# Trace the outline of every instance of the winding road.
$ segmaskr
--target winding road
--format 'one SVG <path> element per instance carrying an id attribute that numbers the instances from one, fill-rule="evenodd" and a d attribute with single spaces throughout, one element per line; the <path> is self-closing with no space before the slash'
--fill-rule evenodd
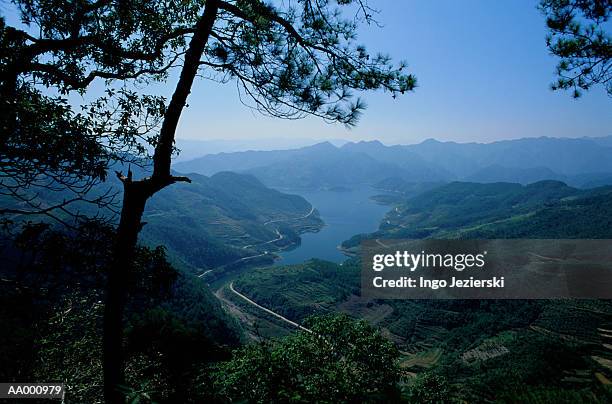
<path id="1" fill-rule="evenodd" d="M 260 305 L 235 289 L 233 285 L 233 280 L 229 285 L 229 289 L 235 294 L 250 304 L 283 321 L 297 328 L 307 332 L 311 333 L 313 331 L 295 322 L 290 320 L 283 316 L 265 307 Z"/>
<path id="2" fill-rule="evenodd" d="M 196 276 L 202 278 L 209 273 L 216 269 L 229 265 L 266 255 L 270 252 L 265 251 L 262 253 L 258 254 L 241 258 L 235 261 L 228 264 L 223 265 L 219 267 L 208 270 Z M 293 221 L 307 218 L 313 214 L 315 210 L 314 206 L 311 205 L 310 211 L 304 215 L 293 218 L 285 219 L 280 219 L 270 220 L 263 223 L 264 226 L 272 223 Z M 276 228 L 275 231 L 277 238 L 264 242 L 256 244 L 248 245 L 242 247 L 243 249 L 247 249 L 252 247 L 264 245 L 276 242 L 282 240 L 285 236 Z"/>
<path id="3" fill-rule="evenodd" d="M 207 274 L 213 271 L 213 270 L 240 262 L 259 257 L 267 255 L 269 253 L 268 251 L 264 251 L 264 252 L 259 254 L 245 257 L 239 259 L 229 263 L 220 266 L 206 271 L 196 276 L 199 278 L 203 277 Z"/>
<path id="4" fill-rule="evenodd" d="M 263 223 L 264 227 L 265 226 L 272 223 L 285 222 L 297 220 L 306 219 L 314 213 L 314 206 L 311 205 L 310 211 L 306 214 L 298 217 L 286 219 L 277 219 L 268 221 Z M 262 243 L 247 245 L 241 248 L 246 249 L 253 247 L 267 244 L 282 240 L 284 237 L 278 229 L 274 229 L 277 235 L 277 238 Z"/>
<path id="5" fill-rule="evenodd" d="M 311 210 L 306 214 L 305 215 L 294 218 L 286 219 L 282 219 L 270 220 L 266 222 L 263 223 L 264 226 L 269 224 L 272 223 L 288 221 L 298 220 L 307 218 L 314 213 L 314 206 L 311 205 Z"/>

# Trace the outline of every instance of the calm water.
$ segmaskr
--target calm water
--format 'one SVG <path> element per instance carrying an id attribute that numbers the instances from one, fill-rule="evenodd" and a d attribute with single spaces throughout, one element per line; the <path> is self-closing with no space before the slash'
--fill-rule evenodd
<path id="1" fill-rule="evenodd" d="M 380 194 L 381 192 L 368 187 L 339 192 L 331 191 L 321 191 L 283 190 L 283 192 L 291 193 L 300 195 L 310 202 L 318 211 L 325 224 L 322 230 L 317 233 L 306 233 L 301 235 L 301 245 L 295 249 L 281 253 L 282 259 L 277 261 L 277 265 L 301 263 L 311 258 L 318 258 L 336 262 L 343 262 L 346 258 L 337 248 L 343 241 L 358 233 L 364 233 L 376 231 L 381 220 L 390 207 L 381 205 L 369 199 L 372 195 Z"/>

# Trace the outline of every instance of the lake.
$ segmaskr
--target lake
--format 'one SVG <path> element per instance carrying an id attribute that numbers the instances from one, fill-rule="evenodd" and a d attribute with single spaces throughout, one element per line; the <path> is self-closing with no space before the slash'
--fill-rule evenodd
<path id="1" fill-rule="evenodd" d="M 335 262 L 341 262 L 348 258 L 336 248 L 341 243 L 356 234 L 376 231 L 383 217 L 390 207 L 378 204 L 369 198 L 372 196 L 383 193 L 370 187 L 363 187 L 344 191 L 311 191 L 282 189 L 283 192 L 297 194 L 303 197 L 316 208 L 326 225 L 317 233 L 306 233 L 301 235 L 301 245 L 292 250 L 279 253 L 282 258 L 274 264 L 281 265 L 301 263 L 311 258 L 317 258 Z"/>

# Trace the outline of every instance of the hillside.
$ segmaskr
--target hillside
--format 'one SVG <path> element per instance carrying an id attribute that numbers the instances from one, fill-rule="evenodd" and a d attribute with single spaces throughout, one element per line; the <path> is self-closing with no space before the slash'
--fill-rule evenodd
<path id="1" fill-rule="evenodd" d="M 464 180 L 470 182 L 486 183 L 499 182 L 513 182 L 523 184 L 527 184 L 545 180 L 549 180 L 568 181 L 568 177 L 558 174 L 546 167 L 516 168 L 510 168 L 496 164 L 479 170 L 466 177 Z"/>
<path id="2" fill-rule="evenodd" d="M 395 342 L 402 352 L 402 366 L 409 374 L 436 373 L 451 380 L 459 397 L 467 402 L 487 402 L 517 396 L 513 386 L 521 385 L 525 396 L 571 397 L 571 402 L 604 402 L 609 393 L 602 384 L 612 378 L 610 338 L 606 330 L 612 329 L 612 304 L 608 301 L 583 300 L 533 301 L 508 300 L 504 301 L 370 300 L 359 297 L 360 263 L 356 257 L 340 265 L 315 260 L 299 265 L 258 269 L 242 275 L 234 284 L 237 289 L 258 303 L 294 321 L 301 322 L 307 315 L 340 311 L 368 321 L 382 328 L 386 336 Z M 612 237 L 612 188 L 584 191 L 578 190 L 561 183 L 548 181 L 530 186 L 514 184 L 475 184 L 453 183 L 412 198 L 401 210 L 394 223 L 374 236 L 379 237 L 398 235 L 442 237 L 514 237 L 587 238 Z M 401 223 L 415 228 L 401 228 Z M 555 402 L 550 398 L 542 402 Z"/>
<path id="3" fill-rule="evenodd" d="M 308 315 L 334 312 L 342 312 L 365 320 L 383 329 L 383 334 L 396 343 L 402 353 L 401 366 L 409 375 L 428 373 L 442 375 L 453 383 L 454 396 L 468 402 L 489 402 L 495 399 L 516 396 L 515 386 L 522 386 L 523 395 L 538 392 L 543 389 L 560 396 L 573 397 L 580 402 L 594 402 L 594 396 L 605 402 L 608 393 L 600 382 L 612 378 L 612 370 L 609 365 L 612 355 L 608 339 L 600 330 L 610 330 L 612 326 L 612 304 L 607 301 L 587 301 L 454 300 L 450 301 L 428 300 L 367 300 L 359 297 L 359 261 L 348 261 L 341 265 L 313 260 L 302 265 L 259 269 L 243 275 L 235 284 L 235 288 L 258 303 L 300 324 Z M 250 315 L 265 317 L 265 313 L 254 309 Z M 285 332 L 269 327 L 274 336 Z M 583 401 L 576 399 L 585 393 L 590 398 Z"/>
<path id="4" fill-rule="evenodd" d="M 612 188 L 606 187 L 589 190 L 581 190 L 556 181 L 544 181 L 524 186 L 519 184 L 503 183 L 484 184 L 455 182 L 425 192 L 398 205 L 386 215 L 378 231 L 369 235 L 358 235 L 343 243 L 343 248 L 355 249 L 362 238 L 511 238 L 532 237 L 604 238 L 612 236 L 612 228 L 609 224 L 612 216 L 612 206 L 607 201 L 612 195 Z"/>
<path id="5" fill-rule="evenodd" d="M 168 250 L 170 259 L 176 264 L 186 267 L 198 273 L 224 265 L 249 260 L 252 256 L 260 261 L 269 263 L 273 261 L 275 251 L 299 244 L 299 234 L 308 231 L 317 231 L 322 225 L 318 213 L 310 203 L 300 196 L 287 194 L 268 188 L 253 176 L 228 172 L 219 172 L 210 177 L 197 174 L 190 174 L 191 183 L 178 183 L 161 191 L 150 200 L 143 216 L 144 227 L 141 233 L 141 241 L 150 246 L 164 245 Z M 122 190 L 121 183 L 113 176 L 92 190 L 92 194 L 116 194 L 120 198 Z M 112 221 L 118 220 L 110 211 L 98 212 L 95 206 L 77 203 L 71 208 L 89 216 L 100 215 Z M 43 202 L 50 205 L 68 197 L 63 193 L 51 192 L 40 196 Z M 133 167 L 134 176 L 139 177 L 148 175 L 145 170 Z"/>
<path id="6" fill-rule="evenodd" d="M 255 177 L 226 172 L 222 172 L 209 177 L 191 174 L 192 184 L 177 184 L 162 191 L 152 199 L 145 212 L 144 219 L 148 224 L 143 229 L 143 237 L 148 243 L 164 245 L 177 256 L 203 271 L 247 257 L 277 250 L 298 242 L 299 233 L 310 230 L 317 230 L 322 224 L 312 206 L 302 197 L 286 194 L 264 187 Z M 267 255 L 267 261 L 271 262 L 273 255 Z"/>

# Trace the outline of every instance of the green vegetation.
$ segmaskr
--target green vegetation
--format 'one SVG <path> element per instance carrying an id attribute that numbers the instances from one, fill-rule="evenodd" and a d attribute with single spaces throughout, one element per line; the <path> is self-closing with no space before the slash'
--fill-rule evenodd
<path id="1" fill-rule="evenodd" d="M 244 398 L 251 402 L 352 402 L 365 399 L 373 403 L 399 399 L 400 391 L 397 347 L 365 322 L 354 322 L 345 316 L 331 316 L 309 319 L 304 322 L 313 333 L 301 332 L 279 340 L 269 340 L 230 351 L 241 343 L 240 329 L 202 282 L 195 276 L 175 271 L 165 259 L 164 250 L 139 247 L 135 269 L 139 272 L 129 278 L 129 298 L 125 322 L 126 383 L 123 387 L 128 398 L 142 402 L 224 402 Z M 5 380 L 61 380 L 68 386 L 66 403 L 98 402 L 102 392 L 101 332 L 103 305 L 104 267 L 108 249 L 112 246 L 112 229 L 92 221 L 70 234 L 50 229 L 48 225 L 30 225 L 2 245 L 7 265 L 2 268 L 0 320 L 7 327 L 1 335 L 0 354 L 7 361 L 0 374 Z"/>
<path id="2" fill-rule="evenodd" d="M 594 374 L 600 373 L 609 379 L 612 370 L 594 360 L 593 355 L 612 359 L 612 351 L 602 346 L 601 329 L 612 324 L 612 305 L 606 301 L 446 301 L 366 300 L 354 294 L 358 289 L 360 268 L 357 259 L 340 265 L 318 261 L 296 266 L 267 268 L 248 272 L 235 282 L 237 289 L 249 296 L 258 303 L 297 322 L 304 322 L 308 315 L 340 312 L 363 319 L 381 328 L 384 335 L 396 344 L 402 353 L 400 364 L 404 371 L 421 375 L 437 375 L 448 381 L 447 387 L 455 398 L 475 402 L 500 399 L 503 403 L 515 394 L 514 385 L 528 386 L 536 392 L 545 389 L 560 389 L 574 396 L 594 397 L 603 402 L 609 393 Z M 410 395 L 410 386 L 413 380 L 408 380 L 406 394 Z"/>
<path id="3" fill-rule="evenodd" d="M 244 400 L 254 403 L 289 402 L 297 403 L 382 402 L 396 401 L 399 397 L 398 383 L 400 379 L 397 348 L 389 341 L 364 321 L 355 322 L 343 315 L 326 316 L 309 318 L 304 324 L 313 332 L 301 331 L 280 340 L 269 340 L 256 344 L 248 345 L 236 352 L 231 360 L 220 365 L 213 376 L 214 382 L 223 397 L 232 401 Z"/>
<path id="4" fill-rule="evenodd" d="M 389 212 L 377 232 L 367 235 L 357 235 L 343 243 L 343 247 L 355 249 L 363 238 L 562 238 L 603 238 L 612 237 L 612 207 L 611 201 L 612 188 L 605 187 L 588 190 L 575 189 L 557 181 L 542 181 L 524 186 L 519 184 L 501 183 L 484 184 L 455 182 L 428 191 L 409 199 Z"/>
<path id="5" fill-rule="evenodd" d="M 104 269 L 112 243 L 113 229 L 91 221 L 70 233 L 53 230 L 46 225 L 29 225 L 21 232 L 13 236 L 14 243 L 4 237 L 2 242 L 3 260 L 0 287 L 0 319 L 4 328 L 0 336 L 0 356 L 4 359 L 0 377 L 7 381 L 36 380 L 62 380 L 67 386 L 66 403 L 99 402 L 102 394 L 102 320 L 106 275 Z M 194 371 L 229 356 L 229 349 L 240 344 L 241 332 L 236 321 L 227 315 L 215 297 L 197 277 L 176 271 L 166 260 L 163 248 L 152 249 L 139 247 L 133 276 L 126 280 L 130 293 L 125 321 L 126 337 L 127 381 L 131 395 L 147 395 L 156 401 L 185 402 L 186 395 L 193 395 L 199 374 Z"/>
<path id="6" fill-rule="evenodd" d="M 233 262 L 242 258 L 259 254 L 265 251 L 273 252 L 299 242 L 299 234 L 305 231 L 316 231 L 323 225 L 315 210 L 310 214 L 312 206 L 300 196 L 285 194 L 266 187 L 252 176 L 223 172 L 209 177 L 191 174 L 192 184 L 178 184 L 171 189 L 164 190 L 151 200 L 142 218 L 147 224 L 143 229 L 143 239 L 152 245 L 163 244 L 168 248 L 171 256 L 180 259 L 201 272 Z M 279 238 L 277 230 L 284 235 L 281 240 L 270 242 Z M 266 262 L 271 263 L 273 255 L 269 255 Z"/>
<path id="7" fill-rule="evenodd" d="M 606 402 L 610 399 L 609 381 L 612 376 L 612 351 L 606 331 L 612 329 L 612 302 L 599 300 L 534 301 L 457 300 L 449 301 L 427 300 L 370 300 L 359 297 L 360 264 L 358 259 L 351 259 L 340 265 L 314 260 L 301 265 L 260 269 L 243 274 L 235 283 L 238 289 L 260 304 L 297 322 L 312 314 L 339 312 L 363 319 L 381 328 L 383 334 L 396 343 L 401 352 L 400 365 L 403 370 L 419 377 L 407 381 L 405 395 L 426 402 L 436 401 L 419 395 L 423 390 L 417 388 L 431 376 L 448 396 L 469 402 L 556 402 L 554 398 L 565 397 L 562 402 Z M 595 238 L 610 237 L 611 189 L 577 190 L 558 182 L 548 181 L 527 186 L 500 183 L 494 184 L 452 183 L 414 197 L 386 216 L 392 220 L 378 232 L 366 237 L 508 237 Z M 521 386 L 520 394 L 513 386 Z"/>
<path id="8" fill-rule="evenodd" d="M 68 387 L 67 402 L 253 402 L 385 402 L 407 400 L 426 403 L 454 401 L 609 401 L 612 325 L 609 302 L 369 301 L 358 297 L 359 261 L 337 265 L 315 260 L 299 266 L 255 270 L 235 282 L 255 300 L 310 327 L 290 336 L 235 349 L 245 336 L 199 275 L 228 272 L 272 260 L 276 251 L 296 245 L 302 232 L 321 228 L 316 210 L 301 198 L 268 189 L 253 176 L 223 172 L 217 156 L 195 164 L 214 176 L 180 176 L 171 169 L 178 124 L 197 77 L 237 85 L 240 99 L 269 117 L 294 119 L 310 115 L 354 127 L 366 105 L 355 92 L 383 89 L 394 98 L 416 88 L 416 78 L 385 54 L 370 53 L 356 41 L 361 24 L 375 25 L 374 10 L 363 0 L 268 2 L 257 0 L 156 1 L 14 0 L 0 19 L 0 197 L 3 231 L 0 275 L 0 333 L 1 381 L 64 381 Z M 306 149 L 266 154 L 251 152 L 231 156 L 228 168 L 250 172 L 268 185 L 342 190 L 360 184 L 390 184 L 398 198 L 378 197 L 379 202 L 399 203 L 376 234 L 353 238 L 344 247 L 355 249 L 363 237 L 610 237 L 610 188 L 583 192 L 552 180 L 531 185 L 454 183 L 432 190 L 424 181 L 480 180 L 529 182 L 536 178 L 565 180 L 574 185 L 609 183 L 612 170 L 609 139 L 540 139 L 461 145 L 429 141 L 417 145 L 387 147 L 378 142 L 351 143 L 339 148 L 323 143 Z M 609 2 L 559 1 L 541 1 L 552 36 L 548 42 L 550 51 L 561 59 L 557 88 L 589 89 L 594 83 L 609 86 L 610 50 L 608 34 L 601 28 L 610 16 Z M 177 78 L 171 98 L 141 93 Z M 42 213 L 62 225 L 22 222 Z M 87 91 L 94 81 L 103 82 L 102 94 Z M 151 173 L 139 166 L 151 150 Z M 101 209 L 110 207 L 121 213 L 119 222 Z M 233 290 L 251 306 L 263 308 Z M 277 322 L 294 324 L 276 313 Z M 93 218 L 118 224 L 114 229 Z M 592 20 L 586 28 L 577 21 Z"/>
<path id="9" fill-rule="evenodd" d="M 608 187 L 589 192 L 584 196 L 576 199 L 564 200 L 549 205 L 543 208 L 536 209 L 527 215 L 518 215 L 498 223 L 484 224 L 474 229 L 463 230 L 460 234 L 462 238 L 578 238 L 612 238 L 612 189 Z"/>
<path id="10" fill-rule="evenodd" d="M 161 191 L 149 204 L 142 219 L 146 223 L 142 232 L 143 243 L 150 246 L 164 245 L 172 263 L 197 273 L 235 263 L 242 258 L 257 255 L 267 251 L 271 254 L 259 258 L 262 263 L 272 263 L 273 252 L 292 247 L 299 243 L 299 234 L 308 231 L 318 231 L 323 225 L 316 210 L 303 197 L 283 193 L 266 187 L 253 176 L 222 171 L 210 177 L 194 174 L 190 175 L 192 182 L 188 184 L 177 184 L 171 189 Z M 110 210 L 98 211 L 96 206 L 76 201 L 72 206 L 86 216 L 99 216 L 114 223 L 117 219 Z M 116 178 L 110 178 L 106 182 L 96 185 L 90 195 L 116 194 L 122 196 L 122 186 Z M 43 201 L 48 206 L 60 203 L 68 194 L 48 191 L 39 193 L 38 199 Z M 147 170 L 133 167 L 134 175 L 147 175 Z M 5 197 L 2 202 L 9 206 L 16 202 Z M 59 212 L 57 216 L 69 222 L 70 217 Z M 25 216 L 13 215 L 13 221 L 23 220 Z M 277 230 L 284 236 L 279 240 L 270 242 L 279 238 Z M 118 163 L 114 168 L 122 168 Z"/>
<path id="11" fill-rule="evenodd" d="M 517 397 L 528 402 L 550 402 L 561 396 L 579 402 L 606 402 L 610 395 L 606 382 L 612 378 L 609 332 L 612 328 L 612 308 L 607 301 L 381 301 L 359 298 L 360 261 L 354 258 L 340 265 L 314 259 L 300 265 L 250 269 L 234 281 L 235 288 L 260 304 L 298 323 L 315 327 L 308 317 L 343 313 L 380 329 L 380 333 L 364 328 L 398 349 L 399 355 L 391 360 L 395 380 L 366 392 L 337 367 L 345 362 L 331 361 L 324 345 L 307 332 L 292 333 L 282 321 L 271 319 L 277 325 L 260 330 L 262 337 L 284 337 L 246 346 L 232 353 L 227 346 L 240 343 L 236 325 L 199 278 L 172 269 L 165 260 L 163 250 L 140 249 L 137 265 L 150 275 L 135 277 L 126 319 L 127 393 L 129 397 L 179 402 L 197 399 L 266 401 L 277 400 L 312 401 L 314 396 L 346 376 L 341 389 L 328 394 L 337 401 L 351 401 L 351 394 L 365 394 L 371 401 L 406 400 L 410 402 L 439 402 L 441 397 L 472 402 L 516 402 Z M 4 358 L 21 357 L 5 370 L 5 377 L 48 375 L 70 382 L 73 400 L 86 401 L 99 395 L 101 307 L 104 263 L 112 231 L 93 226 L 68 235 L 41 225 L 28 227 L 5 252 L 13 269 L 3 275 L 6 299 L 1 319 L 14 331 L 3 334 Z M 578 190 L 552 180 L 534 185 L 453 183 L 418 194 L 388 214 L 393 220 L 376 234 L 406 234 L 411 228 L 430 237 L 471 237 L 476 234 L 488 237 L 572 237 L 608 237 L 611 189 Z M 272 217 L 289 217 L 309 206 L 301 199 L 269 190 L 251 177 L 229 173 L 195 179 L 193 186 L 175 186 L 176 194 L 167 195 L 168 207 L 152 199 L 149 227 L 157 226 L 155 214 L 170 215 L 189 230 L 212 219 L 207 214 L 181 223 L 181 212 L 194 212 L 204 205 L 215 211 L 215 217 L 246 230 L 248 223 L 265 228 Z M 261 199 L 252 208 L 235 195 L 244 192 Z M 335 321 L 348 331 L 361 327 L 345 318 Z M 291 220 L 277 225 L 285 235 L 292 231 Z M 246 307 L 249 316 L 267 316 L 258 308 Z M 278 197 L 271 208 L 267 203 L 268 194 Z M 237 187 L 224 187 L 228 179 L 231 175 Z M 14 311 L 8 302 L 19 302 L 20 310 Z M 30 285 L 45 285 L 37 293 Z M 39 354 L 49 359 L 41 364 Z M 512 386 L 526 386 L 519 392 Z"/>
<path id="12" fill-rule="evenodd" d="M 272 270 L 269 268 L 251 269 L 247 275 L 240 277 L 235 283 L 237 289 L 244 293 L 263 306 L 272 308 L 283 316 L 300 321 L 313 314 L 320 313 L 338 301 L 342 301 L 359 291 L 359 285 L 355 282 L 356 278 L 355 266 L 347 266 L 345 270 L 340 270 L 337 264 L 319 260 L 312 260 L 303 264 L 277 267 Z M 262 285 L 270 285 L 270 289 L 263 288 Z"/>
<path id="13" fill-rule="evenodd" d="M 602 85 L 610 96 L 612 93 L 612 75 L 610 71 L 612 64 L 612 37 L 608 31 L 609 27 L 608 21 L 612 12 L 612 5 L 607 1 L 555 0 L 540 0 L 540 9 L 545 15 L 549 34 L 546 40 L 547 47 L 552 54 L 560 59 L 557 68 L 557 80 L 552 86 L 552 90 L 572 90 L 572 95 L 576 98 L 581 96 L 582 91 L 587 91 L 593 86 Z"/>

